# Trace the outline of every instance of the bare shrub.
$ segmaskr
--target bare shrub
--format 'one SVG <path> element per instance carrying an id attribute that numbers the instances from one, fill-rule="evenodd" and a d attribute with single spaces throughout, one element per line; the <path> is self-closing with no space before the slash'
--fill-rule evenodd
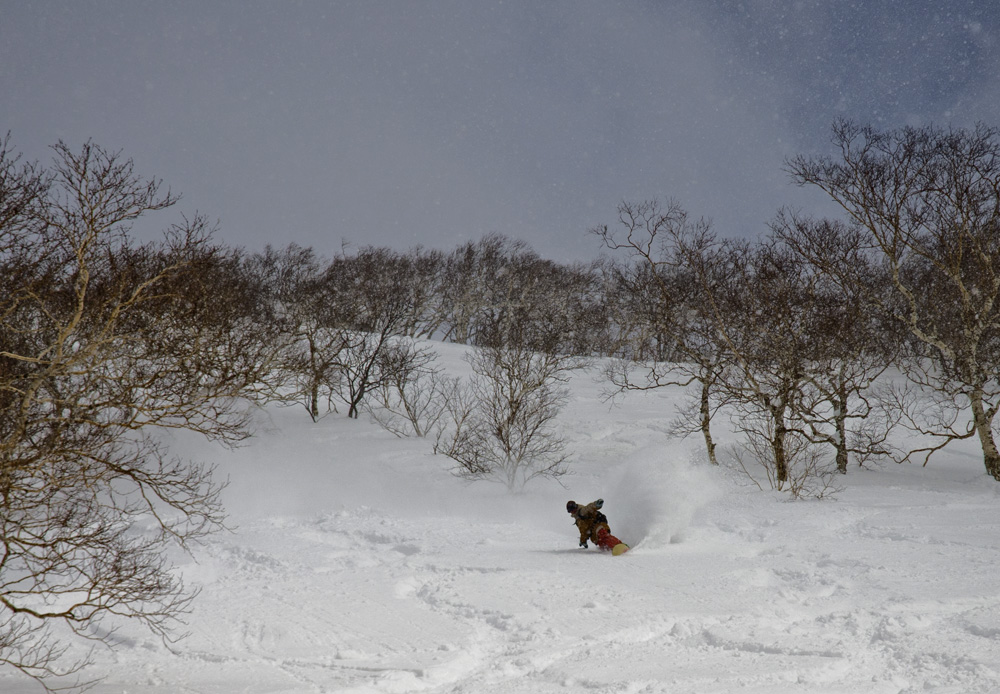
<path id="1" fill-rule="evenodd" d="M 568 454 L 565 440 L 555 431 L 554 422 L 568 395 L 562 386 L 571 371 L 584 365 L 578 358 L 534 351 L 514 344 L 499 344 L 494 346 L 477 348 L 467 358 L 475 374 L 469 386 L 475 406 L 463 420 L 461 429 L 444 452 L 459 463 L 457 474 L 474 479 L 490 477 L 501 480 L 512 490 L 522 489 L 529 480 L 539 477 L 557 478 L 567 473 Z"/>
<path id="2" fill-rule="evenodd" d="M 400 340 L 390 351 L 389 361 L 395 365 L 373 391 L 372 400 L 366 403 L 365 408 L 375 421 L 398 437 L 424 437 L 437 430 L 448 412 L 449 404 L 458 389 L 459 379 L 446 376 L 434 364 L 436 357 L 430 350 L 418 348 L 413 342 Z"/>
<path id="3" fill-rule="evenodd" d="M 435 454 L 442 454 L 456 460 L 471 460 L 472 455 L 471 451 L 466 452 L 472 444 L 472 438 L 469 433 L 473 425 L 476 402 L 473 391 L 469 383 L 457 378 L 452 380 L 442 402 L 444 410 L 436 428 L 433 450 Z"/>
<path id="4" fill-rule="evenodd" d="M 834 484 L 837 466 L 823 452 L 823 447 L 813 443 L 797 432 L 787 432 L 782 439 L 784 468 L 780 473 L 775 461 L 773 423 L 770 418 L 763 416 L 744 421 L 739 427 L 743 437 L 732 449 L 735 468 L 761 490 L 767 488 L 786 493 L 796 499 L 810 498 L 820 499 L 832 496 L 843 489 Z"/>

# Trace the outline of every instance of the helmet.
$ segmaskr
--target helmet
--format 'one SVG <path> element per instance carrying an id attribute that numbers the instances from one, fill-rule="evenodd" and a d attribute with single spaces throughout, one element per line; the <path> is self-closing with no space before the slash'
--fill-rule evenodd
<path id="1" fill-rule="evenodd" d="M 566 507 L 567 512 L 573 513 L 578 509 L 578 504 L 574 501 L 571 500 L 567 502 Z"/>
<path id="2" fill-rule="evenodd" d="M 603 503 L 604 503 L 603 499 L 597 499 L 593 504 L 595 508 L 599 509 L 603 507 Z"/>

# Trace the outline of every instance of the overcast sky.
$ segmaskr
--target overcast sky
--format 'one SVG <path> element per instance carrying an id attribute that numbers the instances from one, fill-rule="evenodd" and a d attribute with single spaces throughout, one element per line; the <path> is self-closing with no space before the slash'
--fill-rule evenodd
<path id="1" fill-rule="evenodd" d="M 624 199 L 673 198 L 726 235 L 760 235 L 778 208 L 787 205 L 821 214 L 832 211 L 818 191 L 794 188 L 781 168 L 787 155 L 827 151 L 831 121 L 842 116 L 888 128 L 931 123 L 964 127 L 979 121 L 1000 126 L 1000 2 L 996 0 L 700 0 L 558 2 L 546 0 L 192 2 L 0 0 L 0 128 L 28 158 L 50 161 L 48 146 L 62 139 L 75 149 L 88 139 L 133 158 L 140 173 L 160 178 L 183 197 L 177 211 L 200 211 L 219 221 L 221 241 L 253 249 L 296 242 L 330 255 L 342 244 L 445 248 L 494 232 L 526 240 L 542 255 L 561 261 L 593 258 L 600 246 L 587 229 L 614 220 L 615 204 Z"/>

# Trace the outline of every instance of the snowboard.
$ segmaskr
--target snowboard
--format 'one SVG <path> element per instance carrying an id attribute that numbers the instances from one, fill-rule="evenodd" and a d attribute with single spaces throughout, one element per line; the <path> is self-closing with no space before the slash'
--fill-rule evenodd
<path id="1" fill-rule="evenodd" d="M 602 550 L 611 551 L 613 556 L 618 556 L 628 551 L 629 546 L 622 542 L 616 537 L 610 534 L 606 527 L 602 527 L 598 532 L 597 543 Z"/>
<path id="2" fill-rule="evenodd" d="M 611 551 L 613 556 L 619 556 L 623 554 L 629 550 L 629 546 L 623 543 L 619 543 L 613 547 Z"/>

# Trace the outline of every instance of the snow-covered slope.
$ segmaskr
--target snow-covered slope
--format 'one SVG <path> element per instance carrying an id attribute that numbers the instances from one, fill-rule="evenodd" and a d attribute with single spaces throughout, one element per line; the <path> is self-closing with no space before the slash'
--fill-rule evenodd
<path id="1" fill-rule="evenodd" d="M 610 409 L 590 375 L 579 374 L 560 422 L 574 452 L 574 474 L 557 483 L 543 480 L 514 496 L 498 485 L 465 483 L 449 475 L 450 460 L 432 454 L 429 440 L 398 439 L 371 423 L 332 415 L 313 425 L 302 409 L 271 410 L 262 417 L 259 435 L 241 450 L 223 451 L 184 437 L 174 441 L 177 452 L 215 462 L 232 481 L 225 494 L 235 529 L 176 559 L 188 582 L 201 590 L 188 624 L 190 635 L 171 651 L 128 625 L 115 651 L 98 651 L 94 673 L 107 676 L 95 693 L 158 693 L 455 692 L 508 694 L 558 692 L 707 694 L 724 692 L 897 694 L 903 692 L 1000 693 L 1000 485 L 986 478 L 972 448 L 954 450 L 925 468 L 890 465 L 877 470 L 852 469 L 835 499 L 795 502 L 748 487 L 728 471 L 701 464 L 697 443 L 666 439 L 665 430 L 677 392 L 628 397 Z M 613 532 L 634 548 L 621 558 L 578 548 L 575 530 L 563 507 L 568 499 L 587 502 L 603 496 Z M 0 693 L 38 692 L 38 686 L 9 671 L 0 671 Z M 447 362 L 459 366 L 459 349 L 442 344 Z"/>

